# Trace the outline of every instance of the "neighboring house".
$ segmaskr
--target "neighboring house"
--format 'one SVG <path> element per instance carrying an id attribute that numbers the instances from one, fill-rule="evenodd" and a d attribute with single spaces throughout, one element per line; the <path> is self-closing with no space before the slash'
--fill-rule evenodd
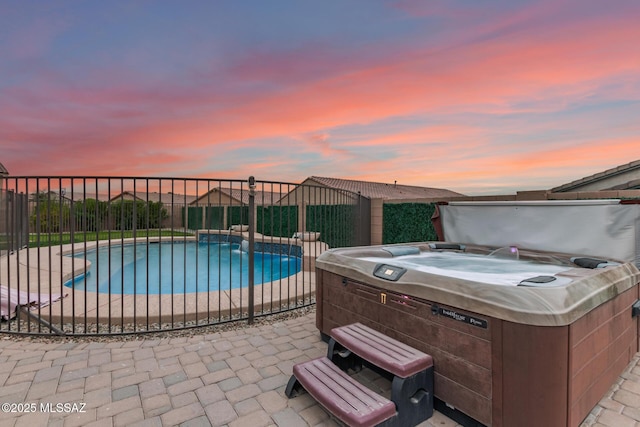
<path id="1" fill-rule="evenodd" d="M 409 200 L 443 200 L 464 197 L 462 194 L 445 189 L 404 185 L 397 184 L 352 180 L 326 177 L 310 176 L 292 191 L 288 193 L 280 200 L 281 204 L 297 205 L 299 207 L 298 226 L 298 231 L 307 231 L 308 226 L 313 220 L 313 215 L 307 219 L 308 206 L 335 205 L 352 205 L 362 214 L 357 224 L 358 228 L 355 232 L 362 237 L 359 241 L 369 244 L 368 236 L 381 234 L 382 208 L 383 202 Z"/>
<path id="2" fill-rule="evenodd" d="M 185 221 L 189 229 L 202 229 L 206 228 L 219 229 L 228 229 L 232 224 L 248 224 L 248 211 L 249 199 L 249 187 L 240 185 L 236 188 L 232 187 L 216 187 L 191 202 L 187 210 L 187 217 Z M 254 190 L 254 200 L 255 206 L 268 206 L 276 204 L 282 198 L 282 193 L 273 191 L 264 191 Z"/>
<path id="3" fill-rule="evenodd" d="M 33 192 L 29 194 L 29 201 L 30 203 L 29 212 L 32 213 L 36 206 L 41 203 L 49 203 L 66 205 L 70 206 L 72 203 L 77 204 L 84 202 L 85 199 L 96 199 L 96 195 L 88 193 L 86 195 L 82 193 L 68 193 L 64 190 L 50 190 L 48 191 Z M 107 197 L 104 195 L 98 195 L 98 200 L 106 201 Z"/>
<path id="4" fill-rule="evenodd" d="M 353 180 L 325 177 L 311 176 L 301 183 L 304 185 L 316 185 L 339 190 L 344 190 L 360 194 L 365 197 L 372 199 L 398 200 L 407 199 L 442 198 L 459 197 L 464 195 L 450 190 L 437 188 L 414 186 L 406 185 Z"/>
<path id="5" fill-rule="evenodd" d="M 0 163 L 0 177 L 5 177 L 9 175 L 9 173 L 7 169 Z"/>
<path id="6" fill-rule="evenodd" d="M 197 199 L 197 196 L 173 193 L 143 192 L 125 191 L 113 197 L 108 201 L 113 202 L 120 200 L 134 200 L 146 202 L 162 202 L 167 209 L 170 209 L 172 205 L 182 207 L 190 204 Z"/>
<path id="7" fill-rule="evenodd" d="M 571 182 L 551 189 L 551 193 L 572 192 L 596 191 L 609 190 L 627 190 L 640 189 L 640 159 L 632 162 L 591 175 Z"/>
<path id="8" fill-rule="evenodd" d="M 248 205 L 249 201 L 249 190 L 247 187 L 241 188 L 222 188 L 216 187 L 196 199 L 189 204 L 192 206 L 218 206 L 241 205 L 241 204 Z M 254 190 L 255 197 L 254 201 L 257 206 L 275 204 L 283 195 L 279 192 Z"/>

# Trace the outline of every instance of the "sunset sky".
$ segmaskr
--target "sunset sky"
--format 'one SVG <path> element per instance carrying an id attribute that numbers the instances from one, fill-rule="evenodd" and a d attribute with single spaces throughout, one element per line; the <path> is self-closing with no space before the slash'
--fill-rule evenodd
<path id="1" fill-rule="evenodd" d="M 244 178 L 298 182 L 312 175 L 446 188 L 466 194 L 509 194 L 523 190 L 548 189 L 640 158 L 640 0 L 597 1 L 443 0 L 205 1 L 0 1 L 0 161 L 12 175 L 103 175 Z"/>

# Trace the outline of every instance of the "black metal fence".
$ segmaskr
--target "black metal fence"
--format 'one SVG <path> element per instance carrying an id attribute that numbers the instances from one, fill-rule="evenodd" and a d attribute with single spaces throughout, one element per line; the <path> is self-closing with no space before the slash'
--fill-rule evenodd
<path id="1" fill-rule="evenodd" d="M 0 184 L 0 257 L 27 245 L 29 232 L 26 217 L 26 213 L 28 209 L 27 195 L 4 189 Z M 4 181 L 0 178 L 0 183 Z"/>
<path id="2" fill-rule="evenodd" d="M 315 296 L 315 258 L 328 248 L 369 244 L 370 226 L 370 201 L 356 193 L 333 188 L 279 182 L 174 178 L 107 177 L 8 177 L 0 181 L 0 243 L 3 249 L 0 259 L 0 301 L 2 320 L 0 332 L 22 334 L 95 335 L 141 333 L 188 328 L 241 320 L 252 321 L 254 317 L 286 311 L 313 304 Z"/>

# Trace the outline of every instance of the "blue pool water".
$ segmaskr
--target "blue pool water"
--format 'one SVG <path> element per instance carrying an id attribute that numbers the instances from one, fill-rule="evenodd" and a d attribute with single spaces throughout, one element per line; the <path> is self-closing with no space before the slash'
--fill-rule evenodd
<path id="1" fill-rule="evenodd" d="M 93 292 L 119 294 L 176 294 L 226 290 L 248 285 L 248 253 L 240 250 L 240 245 L 233 243 L 211 243 L 181 242 L 165 243 L 112 245 L 108 247 L 103 246 L 86 252 L 86 259 L 92 263 L 86 275 L 77 278 L 72 282 L 68 282 L 67 286 Z M 299 272 L 301 268 L 301 258 L 268 253 L 255 252 L 254 284 L 259 284 L 274 281 Z M 85 252 L 75 257 L 85 260 Z"/>

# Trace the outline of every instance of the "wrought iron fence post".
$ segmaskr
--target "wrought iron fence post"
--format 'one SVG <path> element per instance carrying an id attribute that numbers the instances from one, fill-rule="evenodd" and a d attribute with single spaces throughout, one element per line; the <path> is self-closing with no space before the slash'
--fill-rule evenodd
<path id="1" fill-rule="evenodd" d="M 18 244 L 17 249 L 28 247 L 29 232 L 28 225 L 28 194 L 20 193 L 17 198 L 18 216 L 19 221 L 18 233 L 19 231 L 18 240 Z"/>
<path id="2" fill-rule="evenodd" d="M 254 261 L 255 223 L 255 214 L 254 210 L 255 202 L 255 178 L 251 175 L 248 180 L 249 184 L 249 198 L 248 229 L 249 238 L 248 259 L 248 289 L 249 293 L 248 298 L 248 323 L 253 325 L 254 315 Z"/>

